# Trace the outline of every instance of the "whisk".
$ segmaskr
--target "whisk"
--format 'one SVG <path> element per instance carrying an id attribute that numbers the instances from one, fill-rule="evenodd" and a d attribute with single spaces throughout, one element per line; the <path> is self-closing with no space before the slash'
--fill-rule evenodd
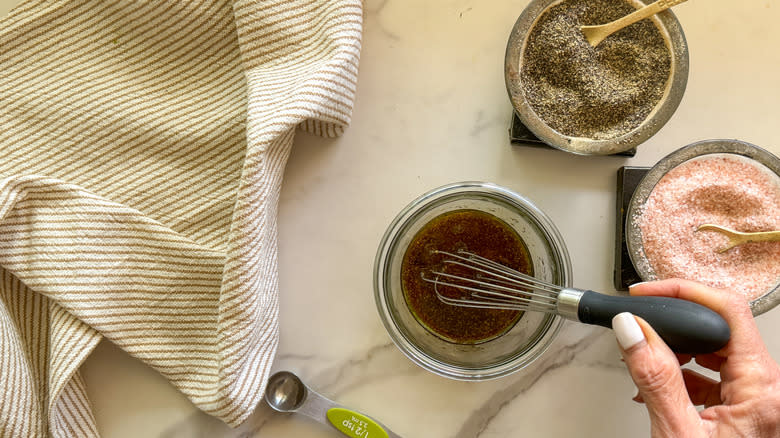
<path id="1" fill-rule="evenodd" d="M 444 303 L 463 307 L 497 309 L 540 312 L 559 315 L 568 319 L 609 328 L 613 317 L 622 312 L 630 312 L 645 319 L 676 353 L 699 354 L 715 352 L 726 345 L 730 337 L 730 328 L 722 317 L 708 308 L 686 300 L 667 297 L 650 297 L 610 296 L 591 291 L 564 287 L 543 281 L 476 254 L 461 250 L 456 253 L 441 251 L 434 252 L 449 257 L 442 263 L 461 267 L 458 272 L 468 272 L 470 276 L 449 273 L 442 270 L 425 272 L 421 275 L 425 281 L 433 283 L 438 297 Z M 467 294 L 455 298 L 440 291 L 440 286 L 453 287 Z"/>

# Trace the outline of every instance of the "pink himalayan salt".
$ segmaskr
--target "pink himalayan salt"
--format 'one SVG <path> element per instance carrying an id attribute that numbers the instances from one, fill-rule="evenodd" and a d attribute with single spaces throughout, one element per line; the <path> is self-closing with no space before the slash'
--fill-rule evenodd
<path id="1" fill-rule="evenodd" d="M 776 285 L 780 279 L 780 242 L 750 243 L 738 246 L 722 254 L 715 251 L 726 245 L 728 238 L 716 232 L 708 231 L 695 232 L 700 224 L 711 223 L 746 232 L 780 230 L 780 178 L 766 167 L 741 156 L 725 154 L 712 154 L 687 161 L 671 170 L 656 184 L 642 210 L 639 222 L 645 256 L 658 278 L 681 278 L 698 281 L 713 287 L 732 290 L 742 294 L 751 301 L 762 296 Z"/>

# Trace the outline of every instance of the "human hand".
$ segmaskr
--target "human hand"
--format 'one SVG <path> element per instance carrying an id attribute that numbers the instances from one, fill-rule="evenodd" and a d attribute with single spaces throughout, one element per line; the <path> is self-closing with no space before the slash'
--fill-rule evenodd
<path id="1" fill-rule="evenodd" d="M 613 326 L 625 362 L 638 389 L 638 396 L 633 400 L 645 403 L 650 417 L 652 437 L 780 437 L 780 367 L 770 356 L 761 338 L 746 300 L 737 294 L 708 287 L 698 283 L 681 280 L 665 280 L 634 285 L 630 289 L 631 295 L 649 295 L 675 297 L 695 302 L 710 308 L 721 315 L 731 327 L 731 339 L 724 348 L 715 353 L 695 356 L 674 354 L 652 328 L 643 320 L 628 313 L 618 314 L 613 320 Z M 701 366 L 720 373 L 721 382 L 717 382 L 691 370 L 681 370 L 680 365 L 687 363 L 692 359 Z M 698 412 L 694 405 L 702 405 L 706 408 Z"/>

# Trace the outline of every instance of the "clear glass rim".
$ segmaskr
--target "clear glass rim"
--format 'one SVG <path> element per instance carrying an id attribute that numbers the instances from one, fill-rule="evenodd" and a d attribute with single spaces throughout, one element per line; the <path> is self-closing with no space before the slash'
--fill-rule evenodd
<path id="1" fill-rule="evenodd" d="M 508 189 L 491 183 L 475 181 L 467 181 L 445 185 L 429 191 L 417 198 L 400 211 L 388 227 L 381 240 L 374 263 L 374 292 L 377 309 L 383 324 L 394 343 L 408 358 L 421 367 L 438 375 L 452 379 L 469 381 L 493 379 L 510 374 L 527 366 L 546 351 L 559 332 L 563 324 L 563 319 L 555 314 L 549 318 L 543 334 L 529 352 L 493 366 L 481 368 L 469 368 L 448 364 L 430 357 L 406 338 L 397 326 L 389 307 L 386 295 L 386 276 L 388 259 L 395 244 L 406 224 L 421 211 L 438 199 L 460 193 L 469 193 L 494 195 L 502 198 L 513 206 L 528 212 L 530 217 L 539 225 L 556 256 L 556 262 L 563 278 L 562 286 L 570 287 L 572 282 L 571 261 L 562 237 L 552 221 L 528 199 Z"/>

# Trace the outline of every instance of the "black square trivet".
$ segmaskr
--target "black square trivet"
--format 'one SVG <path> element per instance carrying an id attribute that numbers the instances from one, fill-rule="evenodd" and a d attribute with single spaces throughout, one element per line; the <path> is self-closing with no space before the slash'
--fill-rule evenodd
<path id="1" fill-rule="evenodd" d="M 628 290 L 628 286 L 641 281 L 641 279 L 635 270 L 630 258 L 627 247 L 625 235 L 625 231 L 626 216 L 630 200 L 636 188 L 644 176 L 651 169 L 648 167 L 640 167 L 624 166 L 619 169 L 617 175 L 616 218 L 614 284 L 616 290 L 623 291 Z"/>
<path id="2" fill-rule="evenodd" d="M 510 141 L 514 144 L 524 144 L 532 146 L 550 147 L 535 136 L 520 120 L 516 112 L 513 111 L 512 120 L 510 130 Z"/>
<path id="3" fill-rule="evenodd" d="M 509 135 L 510 135 L 510 143 L 515 144 L 538 147 L 552 148 L 534 135 L 520 120 L 516 112 L 513 112 Z M 630 150 L 615 154 L 617 156 L 626 156 L 633 157 L 636 153 L 636 148 L 629 149 Z"/>

